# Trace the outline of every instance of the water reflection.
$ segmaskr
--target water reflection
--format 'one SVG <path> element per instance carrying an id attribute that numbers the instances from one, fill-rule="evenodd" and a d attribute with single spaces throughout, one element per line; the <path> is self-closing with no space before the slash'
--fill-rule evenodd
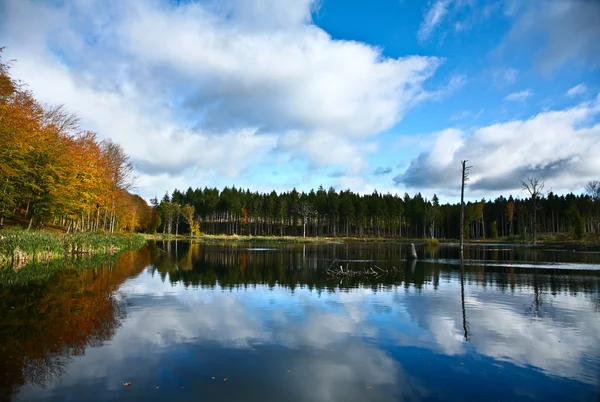
<path id="1" fill-rule="evenodd" d="M 127 301 L 127 317 L 112 312 L 106 318 L 110 330 L 97 344 L 88 340 L 81 344 L 85 355 L 70 360 L 62 368 L 59 381 L 53 376 L 42 391 L 35 377 L 12 383 L 17 386 L 29 382 L 17 395 L 26 399 L 79 400 L 113 399 L 246 400 L 441 400 L 522 399 L 589 400 L 598 396 L 600 362 L 598 301 L 600 272 L 591 270 L 568 270 L 544 262 L 547 253 L 527 251 L 524 260 L 536 260 L 536 269 L 487 264 L 492 258 L 487 251 L 464 250 L 471 256 L 481 258 L 463 265 L 448 262 L 456 259 L 456 249 L 418 250 L 428 261 L 406 262 L 404 245 L 385 244 L 271 245 L 259 248 L 240 245 L 208 245 L 168 242 L 155 244 L 140 261 L 132 260 L 130 270 L 123 265 L 111 291 L 94 297 L 114 306 Z M 354 268 L 369 264 L 398 269 L 381 279 L 328 280 L 322 271 L 333 263 Z M 564 263 L 597 263 L 595 255 L 581 259 L 578 254 L 562 253 Z M 497 251 L 498 258 L 521 251 Z M 89 322 L 105 320 L 90 313 Z M 40 338 L 31 337 L 30 344 L 40 344 Z M 131 388 L 120 385 L 131 380 Z"/>
<path id="2" fill-rule="evenodd" d="M 124 308 L 116 297 L 114 292 L 127 278 L 138 274 L 153 260 L 154 248 L 147 247 L 137 252 L 125 253 L 116 260 L 90 269 L 69 271 L 55 278 L 42 288 L 8 289 L 0 289 L 0 396 L 7 398 L 22 385 L 27 383 L 43 386 L 64 374 L 72 356 L 83 356 L 88 347 L 98 347 L 113 337 L 120 325 L 124 312 Z"/>

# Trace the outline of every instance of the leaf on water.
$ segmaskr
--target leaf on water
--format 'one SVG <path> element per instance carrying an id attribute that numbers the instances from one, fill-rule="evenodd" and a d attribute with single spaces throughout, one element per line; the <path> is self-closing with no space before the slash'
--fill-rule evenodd
<path id="1" fill-rule="evenodd" d="M 131 384 L 131 382 L 126 382 L 121 385 L 123 386 L 130 386 Z"/>
<path id="2" fill-rule="evenodd" d="M 371 390 L 372 388 L 372 386 L 367 386 L 367 389 Z"/>
<path id="3" fill-rule="evenodd" d="M 292 372 L 290 371 L 292 370 L 287 370 L 288 373 Z"/>

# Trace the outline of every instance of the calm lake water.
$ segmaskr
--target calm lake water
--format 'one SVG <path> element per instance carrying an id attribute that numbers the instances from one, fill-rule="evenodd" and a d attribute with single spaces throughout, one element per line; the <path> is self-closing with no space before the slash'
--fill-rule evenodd
<path id="1" fill-rule="evenodd" d="M 582 253 L 489 245 L 468 248 L 462 268 L 456 247 L 418 250 L 423 259 L 415 263 L 405 261 L 406 245 L 383 243 L 301 245 L 193 244 L 182 242 L 157 243 L 97 268 L 63 274 L 42 288 L 19 291 L 0 290 L 0 392 L 6 400 L 97 401 L 101 400 L 278 401 L 409 401 L 462 400 L 477 401 L 549 400 L 600 401 L 600 253 Z M 381 277 L 349 280 L 328 279 L 324 270 L 341 265 L 356 270 L 376 265 L 391 272 Z"/>

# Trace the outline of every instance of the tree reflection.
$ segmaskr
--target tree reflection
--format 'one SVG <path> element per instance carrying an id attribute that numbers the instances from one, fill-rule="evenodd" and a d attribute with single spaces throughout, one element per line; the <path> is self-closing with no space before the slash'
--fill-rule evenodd
<path id="1" fill-rule="evenodd" d="M 113 337 L 125 315 L 123 303 L 115 296 L 115 291 L 126 279 L 138 274 L 156 258 L 157 248 L 145 247 L 139 251 L 124 253 L 115 260 L 92 267 L 76 267 L 61 274 L 41 288 L 25 289 L 0 289 L 0 341 L 0 394 L 8 398 L 17 391 L 20 386 L 30 383 L 42 386 L 63 373 L 71 357 L 83 355 L 87 347 L 100 345 Z M 58 264 L 70 264 L 74 261 L 54 261 Z M 79 261 L 75 263 L 85 265 L 85 261 Z"/>
<path id="2" fill-rule="evenodd" d="M 469 340 L 468 327 L 466 314 L 465 303 L 464 279 L 465 275 L 464 264 L 464 259 L 461 259 L 460 276 L 461 296 L 462 318 L 464 337 L 464 339 L 467 343 Z"/>
<path id="3" fill-rule="evenodd" d="M 533 290 L 535 294 L 567 292 L 573 294 L 597 295 L 599 287 L 600 272 L 589 270 L 532 269 L 525 267 L 487 265 L 487 260 L 457 260 L 453 261 L 434 259 L 416 262 L 403 259 L 402 248 L 392 244 L 364 244 L 295 245 L 273 244 L 259 248 L 237 243 L 205 244 L 178 242 L 178 252 L 173 251 L 175 246 L 166 242 L 156 244 L 162 251 L 151 269 L 172 284 L 180 283 L 185 286 L 214 288 L 218 285 L 225 288 L 243 287 L 256 285 L 281 286 L 292 288 L 303 286 L 331 291 L 359 286 L 377 287 L 402 286 L 419 291 L 425 287 L 437 288 L 448 277 L 460 277 L 462 294 L 467 283 L 474 286 L 496 288 L 502 291 Z M 377 278 L 369 277 L 357 277 L 341 280 L 329 280 L 324 272 L 334 261 L 345 268 L 363 270 L 374 265 L 390 270 L 388 274 Z"/>
<path id="4" fill-rule="evenodd" d="M 477 329 L 477 311 L 472 307 L 467 316 L 465 293 L 476 287 L 490 287 L 506 293 L 525 291 L 535 295 L 534 304 L 538 313 L 543 306 L 543 295 L 571 294 L 589 296 L 597 310 L 600 285 L 600 271 L 537 269 L 490 265 L 488 249 L 479 251 L 481 260 L 458 260 L 454 258 L 437 259 L 446 255 L 451 258 L 453 253 L 442 246 L 430 260 L 406 261 L 402 245 L 374 243 L 345 244 L 265 245 L 259 247 L 241 243 L 209 244 L 182 242 L 157 242 L 139 251 L 122 255 L 118 260 L 82 270 L 72 270 L 58 277 L 44 287 L 15 292 L 0 288 L 0 394 L 9 396 L 25 383 L 43 384 L 63 373 L 71 357 L 84 354 L 87 347 L 100 345 L 115 335 L 125 314 L 122 302 L 114 293 L 126 279 L 139 274 L 145 267 L 166 282 L 183 286 L 232 289 L 265 285 L 272 287 L 281 286 L 293 290 L 301 286 L 319 292 L 345 292 L 354 287 L 363 287 L 375 292 L 393 288 L 414 292 L 430 289 L 436 290 L 445 283 L 460 281 L 460 295 L 464 341 L 471 341 L 471 329 Z M 354 270 L 376 265 L 390 272 L 377 278 L 351 278 L 341 281 L 328 279 L 324 271 L 334 262 Z M 458 302 L 458 287 L 450 287 L 454 300 Z M 508 259 L 512 254 L 499 250 L 498 258 Z"/>

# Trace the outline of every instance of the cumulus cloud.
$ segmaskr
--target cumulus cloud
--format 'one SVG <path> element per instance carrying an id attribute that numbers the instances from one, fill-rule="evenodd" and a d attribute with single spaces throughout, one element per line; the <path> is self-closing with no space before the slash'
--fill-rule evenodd
<path id="1" fill-rule="evenodd" d="M 529 97 L 533 96 L 533 91 L 529 89 L 528 89 L 521 91 L 512 93 L 505 97 L 504 99 L 508 101 L 512 101 L 516 102 L 525 100 Z"/>
<path id="2" fill-rule="evenodd" d="M 588 91 L 587 90 L 587 86 L 584 84 L 579 84 L 569 89 L 566 93 L 566 95 L 570 97 L 574 97 L 583 94 Z"/>
<path id="3" fill-rule="evenodd" d="M 316 1 L 242 0 L 199 3 L 124 2 L 112 1 L 105 3 L 94 1 L 56 3 L 10 0 L 4 3 L 0 24 L 0 38 L 7 47 L 7 57 L 18 59 L 13 70 L 15 76 L 27 82 L 38 97 L 45 101 L 65 104 L 80 116 L 85 126 L 119 142 L 134 159 L 144 182 L 151 187 L 160 174 L 178 178 L 208 171 L 218 176 L 235 177 L 253 166 L 253 162 L 279 155 L 306 160 L 314 167 L 340 165 L 352 173 L 368 167 L 362 153 L 364 140 L 395 125 L 411 107 L 422 101 L 438 99 L 462 85 L 465 77 L 455 76 L 445 87 L 428 91 L 423 88 L 424 82 L 433 75 L 441 61 L 434 57 L 413 56 L 390 58 L 383 55 L 381 49 L 355 41 L 335 40 L 310 21 Z"/>
<path id="4" fill-rule="evenodd" d="M 580 191 L 588 180 L 596 179 L 600 168 L 600 141 L 600 126 L 597 122 L 600 111 L 600 97 L 592 102 L 584 102 L 571 109 L 543 112 L 524 120 L 508 121 L 479 128 L 471 133 L 456 129 L 449 129 L 436 133 L 432 146 L 412 160 L 406 171 L 394 178 L 395 184 L 424 189 L 441 189 L 452 195 L 456 195 L 456 189 L 460 188 L 460 161 L 466 159 L 473 167 L 469 184 L 470 191 L 473 196 L 484 196 L 501 191 L 519 191 L 519 180 L 529 176 L 538 176 L 556 191 Z"/>

